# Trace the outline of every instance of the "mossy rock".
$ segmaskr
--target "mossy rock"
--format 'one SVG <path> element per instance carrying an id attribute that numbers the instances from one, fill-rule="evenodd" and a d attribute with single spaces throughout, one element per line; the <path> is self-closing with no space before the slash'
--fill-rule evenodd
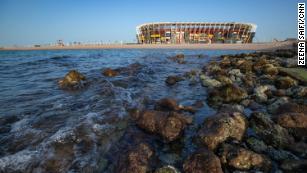
<path id="1" fill-rule="evenodd" d="M 294 79 L 288 76 L 284 77 L 279 77 L 275 82 L 276 87 L 280 89 L 287 89 L 289 88 L 297 85 L 297 81 Z"/>
<path id="2" fill-rule="evenodd" d="M 247 93 L 244 89 L 237 86 L 237 85 L 232 84 L 228 84 L 223 86 L 212 89 L 214 90 L 209 91 L 209 98 L 208 96 L 209 103 L 214 103 L 212 104 L 221 103 L 238 103 L 247 97 Z"/>
<path id="3" fill-rule="evenodd" d="M 294 78 L 295 79 L 296 79 L 304 84 L 307 84 L 307 70 L 303 68 L 279 68 L 279 71 L 284 74 L 288 75 Z"/>

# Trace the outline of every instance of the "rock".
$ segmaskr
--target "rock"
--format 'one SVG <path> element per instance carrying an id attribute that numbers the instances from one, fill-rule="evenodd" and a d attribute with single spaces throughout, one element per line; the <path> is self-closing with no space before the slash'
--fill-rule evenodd
<path id="1" fill-rule="evenodd" d="M 286 95 L 291 96 L 293 98 L 302 98 L 306 99 L 307 97 L 307 87 L 303 86 L 296 86 L 298 87 L 293 87 L 288 89 L 284 92 L 286 92 Z"/>
<path id="2" fill-rule="evenodd" d="M 194 153 L 185 160 L 183 165 L 183 169 L 185 173 L 223 173 L 223 172 L 219 158 L 211 151 L 206 149 L 202 149 Z"/>
<path id="3" fill-rule="evenodd" d="M 220 61 L 219 65 L 223 68 L 227 68 L 231 66 L 231 60 L 230 62 L 229 57 L 225 56 L 224 56 L 222 61 Z"/>
<path id="4" fill-rule="evenodd" d="M 252 137 L 250 139 L 249 137 L 246 141 L 249 147 L 250 148 L 254 151 L 258 153 L 262 153 L 266 152 L 266 151 L 268 148 L 266 144 L 262 141 L 256 138 Z"/>
<path id="5" fill-rule="evenodd" d="M 251 91 L 253 91 L 254 87 L 255 89 L 256 81 L 256 76 L 253 75 L 249 73 L 250 74 L 245 75 L 242 79 L 244 86 Z"/>
<path id="6" fill-rule="evenodd" d="M 306 158 L 307 154 L 307 144 L 304 142 L 299 142 L 295 143 L 291 145 L 287 148 L 289 150 L 295 154 L 301 157 L 302 157 Z"/>
<path id="7" fill-rule="evenodd" d="M 175 168 L 173 166 L 167 165 L 169 166 L 163 166 L 163 167 L 156 170 L 155 173 L 179 173 L 179 171 Z"/>
<path id="8" fill-rule="evenodd" d="M 263 69 L 263 73 L 269 75 L 274 76 L 278 74 L 278 68 L 276 67 L 272 64 L 268 64 L 264 65 Z"/>
<path id="9" fill-rule="evenodd" d="M 222 164 L 226 164 L 231 167 L 236 169 L 243 170 L 259 169 L 265 172 L 269 172 L 271 168 L 271 161 L 265 156 L 246 149 L 245 148 L 237 147 L 228 144 L 224 144 L 221 149 L 220 155 L 220 159 Z"/>
<path id="10" fill-rule="evenodd" d="M 306 138 L 307 136 L 307 114 L 301 113 L 284 113 L 286 114 L 279 115 L 277 119 L 277 123 L 281 126 L 289 130 L 290 133 L 294 136 L 298 138 Z"/>
<path id="11" fill-rule="evenodd" d="M 201 81 L 203 86 L 208 87 L 217 87 L 221 86 L 221 84 L 218 80 L 212 79 L 209 77 L 203 74 L 201 74 L 200 77 Z"/>
<path id="12" fill-rule="evenodd" d="M 291 159 L 297 159 L 299 158 L 290 152 L 285 150 L 279 149 L 275 149 L 274 147 L 270 146 L 269 146 L 266 152 L 268 156 L 274 160 L 279 162 L 284 160 Z"/>
<path id="13" fill-rule="evenodd" d="M 268 63 L 268 62 L 265 57 L 262 57 L 260 58 L 255 62 L 253 66 L 253 70 L 258 74 L 261 74 L 262 70 L 260 69 L 264 68 L 262 67 Z"/>
<path id="14" fill-rule="evenodd" d="M 247 73 L 252 72 L 253 67 L 253 63 L 251 61 L 243 60 L 245 61 L 241 63 L 236 67 L 240 67 L 239 68 L 243 73 Z"/>
<path id="15" fill-rule="evenodd" d="M 72 70 L 68 73 L 67 73 L 63 79 L 59 80 L 58 85 L 59 83 L 60 88 L 70 90 L 75 90 L 83 88 L 87 85 L 87 81 L 85 76 L 77 71 L 76 70 Z"/>
<path id="16" fill-rule="evenodd" d="M 217 73 L 221 71 L 222 70 L 220 66 L 215 62 L 210 62 L 209 64 L 205 66 L 205 71 L 209 73 L 209 75 L 212 74 L 212 75 Z"/>
<path id="17" fill-rule="evenodd" d="M 218 75 L 216 78 L 221 84 L 222 85 L 232 84 L 233 83 L 231 79 L 228 77 L 222 75 Z"/>
<path id="18" fill-rule="evenodd" d="M 283 161 L 281 165 L 281 169 L 286 173 L 305 173 L 307 169 L 307 160 L 295 160 L 291 159 L 293 160 L 287 160 Z"/>
<path id="19" fill-rule="evenodd" d="M 111 77 L 117 76 L 119 73 L 117 70 L 114 70 L 110 68 L 105 68 L 107 69 L 104 69 L 102 73 L 104 76 Z"/>
<path id="20" fill-rule="evenodd" d="M 200 71 L 198 70 L 192 70 L 187 72 L 184 74 L 184 78 L 185 77 L 189 79 L 193 79 L 199 75 L 200 73 Z"/>
<path id="21" fill-rule="evenodd" d="M 284 104 L 289 102 L 289 98 L 287 97 L 282 97 L 274 99 L 273 99 L 267 108 L 267 111 L 270 113 L 275 114 L 275 113 L 280 106 Z"/>
<path id="22" fill-rule="evenodd" d="M 233 69 L 229 71 L 228 74 L 230 75 L 230 79 L 234 82 L 240 83 L 243 81 L 241 79 L 245 76 L 241 73 L 240 69 Z"/>
<path id="23" fill-rule="evenodd" d="M 296 54 L 297 56 L 297 52 L 295 50 L 291 49 L 279 49 L 274 52 L 274 56 L 287 58 L 291 58 L 295 56 Z"/>
<path id="24" fill-rule="evenodd" d="M 222 104 L 219 108 L 218 112 L 220 113 L 225 112 L 223 113 L 238 112 L 243 113 L 244 111 L 244 107 L 242 105 L 236 104 Z"/>
<path id="25" fill-rule="evenodd" d="M 184 60 L 184 54 L 178 54 L 170 58 L 171 60 L 180 64 L 184 64 L 185 63 Z"/>
<path id="26" fill-rule="evenodd" d="M 296 156 L 289 152 L 284 150 L 279 149 L 279 150 L 276 149 L 270 146 L 268 146 L 262 141 L 256 138 L 252 137 L 246 140 L 248 146 L 254 151 L 258 153 L 262 153 L 267 155 L 274 160 L 279 161 L 281 161 L 287 159 L 293 159 L 297 158 Z M 292 146 L 291 144 L 290 146 Z"/>
<path id="27" fill-rule="evenodd" d="M 267 102 L 268 98 L 266 94 L 267 91 L 271 90 L 273 91 L 277 89 L 273 86 L 269 85 L 262 85 L 254 89 L 254 92 L 256 96 L 257 101 L 261 103 L 266 102 Z"/>
<path id="28" fill-rule="evenodd" d="M 189 106 L 187 106 L 179 105 L 176 100 L 169 98 L 164 98 L 158 101 L 157 102 L 155 106 L 155 110 L 162 111 L 185 111 L 193 113 L 197 112 L 196 111 L 193 107 Z"/>
<path id="29" fill-rule="evenodd" d="M 286 90 L 284 89 L 278 89 L 273 92 L 275 96 L 282 97 L 286 96 L 287 94 L 286 95 Z"/>
<path id="30" fill-rule="evenodd" d="M 209 94 L 208 99 L 209 103 L 215 104 L 220 103 L 239 103 L 239 102 L 247 97 L 247 93 L 244 89 L 232 84 L 233 85 L 227 85 L 211 89 L 210 91 L 209 89 Z"/>
<path id="31" fill-rule="evenodd" d="M 293 137 L 288 133 L 287 129 L 284 128 L 279 125 L 274 123 L 268 116 L 262 113 L 258 112 L 253 112 L 250 118 L 250 126 L 254 131 L 265 143 L 273 146 L 279 148 L 284 148 L 292 144 L 294 141 Z"/>
<path id="32" fill-rule="evenodd" d="M 139 111 L 132 112 L 131 115 L 135 120 L 138 126 L 143 129 L 151 133 L 158 134 L 164 138 L 167 142 L 170 142 L 175 140 L 178 139 L 187 125 L 192 123 L 192 118 L 175 112 L 168 112 L 154 111 L 146 110 L 141 112 Z"/>
<path id="33" fill-rule="evenodd" d="M 280 74 L 285 75 L 297 80 L 298 81 L 306 86 L 307 84 L 307 72 L 306 68 L 279 68 L 279 70 Z"/>
<path id="34" fill-rule="evenodd" d="M 141 143 L 133 149 L 127 152 L 125 156 L 120 158 L 120 159 L 116 168 L 115 167 L 116 171 L 114 172 L 123 173 L 144 173 L 148 172 L 149 168 L 149 162 L 154 153 L 154 152 L 148 144 L 144 143 Z"/>
<path id="35" fill-rule="evenodd" d="M 291 102 L 283 104 L 281 104 L 276 110 L 276 115 L 288 113 L 302 113 L 306 115 L 307 113 L 307 105 L 299 105 L 295 103 Z"/>
<path id="36" fill-rule="evenodd" d="M 262 106 L 253 100 L 251 100 L 248 106 L 249 109 L 250 107 L 250 109 L 255 111 L 256 110 L 260 109 L 261 107 Z"/>
<path id="37" fill-rule="evenodd" d="M 182 77 L 178 76 L 168 76 L 166 80 L 165 79 L 166 84 L 170 86 L 176 84 L 176 83 L 181 81 L 184 80 Z"/>
<path id="38" fill-rule="evenodd" d="M 122 74 L 128 75 L 129 76 L 133 76 L 137 74 L 135 73 L 137 73 L 145 66 L 139 63 L 133 63 L 125 67 L 121 67 L 116 69 L 116 71 L 117 71 Z"/>
<path id="39" fill-rule="evenodd" d="M 277 80 L 275 82 L 276 87 L 280 89 L 287 89 L 289 88 L 297 85 L 297 81 L 288 76 L 286 77 L 281 77 L 277 78 Z"/>
<path id="40" fill-rule="evenodd" d="M 293 57 L 295 58 L 291 58 L 283 59 L 283 62 L 282 63 L 284 67 L 297 67 L 297 63 L 298 65 L 297 60 L 298 60 L 297 57 Z"/>
<path id="41" fill-rule="evenodd" d="M 237 112 L 232 112 L 234 113 L 219 113 L 210 117 L 206 118 L 201 129 L 199 130 L 198 134 L 199 138 L 203 144 L 207 146 L 209 149 L 213 150 L 221 143 L 231 138 L 240 141 L 243 137 L 245 133 L 245 131 L 247 127 L 247 122 L 245 118 L 241 113 Z"/>
<path id="42" fill-rule="evenodd" d="M 179 111 L 180 109 L 179 105 L 178 105 L 176 100 L 174 99 L 168 98 L 165 98 L 161 99 L 156 102 L 155 109 L 159 111 Z"/>
<path id="43" fill-rule="evenodd" d="M 247 99 L 243 99 L 245 100 L 242 100 L 240 104 L 244 106 L 244 107 L 248 107 L 251 102 L 251 100 Z"/>

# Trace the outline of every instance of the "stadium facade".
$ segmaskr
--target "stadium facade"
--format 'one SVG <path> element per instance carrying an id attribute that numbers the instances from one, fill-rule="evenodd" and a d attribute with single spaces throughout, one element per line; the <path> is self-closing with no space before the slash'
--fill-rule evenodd
<path id="1" fill-rule="evenodd" d="M 224 23 L 195 22 L 158 22 L 156 23 L 148 23 L 140 25 L 136 27 L 137 36 L 137 40 L 139 44 L 173 44 L 196 43 L 252 43 L 255 33 L 257 26 L 251 23 L 238 23 L 234 22 Z"/>

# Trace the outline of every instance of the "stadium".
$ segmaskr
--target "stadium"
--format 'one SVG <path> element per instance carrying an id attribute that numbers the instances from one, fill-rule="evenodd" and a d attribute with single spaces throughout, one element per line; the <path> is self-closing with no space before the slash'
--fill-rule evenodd
<path id="1" fill-rule="evenodd" d="M 252 43 L 255 33 L 257 26 L 251 23 L 238 23 L 234 22 L 226 23 L 192 22 L 163 22 L 161 23 L 148 23 L 140 25 L 136 27 L 137 36 L 137 40 L 139 44 L 174 44 L 197 43 Z"/>

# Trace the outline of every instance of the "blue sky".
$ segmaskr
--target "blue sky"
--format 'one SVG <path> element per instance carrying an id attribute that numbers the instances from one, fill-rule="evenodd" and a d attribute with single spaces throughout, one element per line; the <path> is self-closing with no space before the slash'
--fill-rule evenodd
<path id="1" fill-rule="evenodd" d="M 297 3 L 301 1 L 293 0 L 190 0 L 186 1 L 180 0 L 156 0 L 152 1 L 140 0 L 115 0 L 109 1 L 95 0 L 0 0 L 0 45 L 25 45 L 50 43 L 54 42 L 58 39 L 62 39 L 66 42 L 79 41 L 83 42 L 94 41 L 112 42 L 117 41 L 131 42 L 135 41 L 135 27 L 140 24 L 148 22 L 162 22 L 166 21 L 173 22 L 179 21 L 208 22 L 226 22 L 231 21 L 256 23 L 258 26 L 256 33 L 255 41 L 270 41 L 274 38 L 281 39 L 292 37 L 296 37 L 297 25 Z"/>

